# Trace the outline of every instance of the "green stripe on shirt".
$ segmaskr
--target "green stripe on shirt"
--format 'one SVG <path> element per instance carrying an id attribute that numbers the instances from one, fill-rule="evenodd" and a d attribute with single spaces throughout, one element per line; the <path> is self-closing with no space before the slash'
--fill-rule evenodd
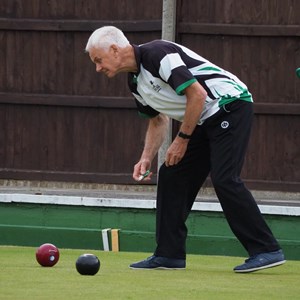
<path id="1" fill-rule="evenodd" d="M 221 97 L 221 99 L 218 104 L 219 108 L 220 107 L 227 104 L 237 100 L 241 100 L 249 102 L 253 102 L 252 96 L 250 92 L 247 90 L 246 89 L 243 93 L 237 96 L 231 97 L 233 96 L 225 96 Z"/>
<path id="2" fill-rule="evenodd" d="M 209 67 L 200 68 L 198 71 L 215 71 L 220 72 L 221 70 L 221 69 L 211 66 Z"/>
<path id="3" fill-rule="evenodd" d="M 191 79 L 177 87 L 176 89 L 176 93 L 179 95 L 183 95 L 184 94 L 183 92 L 186 88 L 198 80 L 194 79 L 196 78 L 193 78 Z"/>

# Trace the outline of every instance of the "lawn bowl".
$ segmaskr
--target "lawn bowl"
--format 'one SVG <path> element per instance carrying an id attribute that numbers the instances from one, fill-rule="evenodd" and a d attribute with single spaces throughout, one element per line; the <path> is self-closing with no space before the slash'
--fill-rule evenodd
<path id="1" fill-rule="evenodd" d="M 94 275 L 99 271 L 100 267 L 100 262 L 97 256 L 96 256 L 92 254 L 84 254 L 79 256 L 76 262 L 76 268 L 79 274 L 84 275 Z"/>
<path id="2" fill-rule="evenodd" d="M 46 244 L 42 244 L 36 251 L 36 259 L 39 264 L 44 267 L 51 267 L 55 265 L 58 262 L 59 258 L 59 252 L 58 248 L 54 245 L 49 243 L 44 243 Z"/>

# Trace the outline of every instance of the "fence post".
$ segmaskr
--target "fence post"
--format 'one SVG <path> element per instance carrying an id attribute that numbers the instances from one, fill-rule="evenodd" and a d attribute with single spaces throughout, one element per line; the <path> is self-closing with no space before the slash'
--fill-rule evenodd
<path id="1" fill-rule="evenodd" d="M 162 23 L 162 39 L 171 41 L 175 41 L 176 21 L 176 0 L 163 0 Z M 164 141 L 159 150 L 158 155 L 158 171 L 160 166 L 164 163 L 167 150 L 172 141 L 172 122 L 171 119 L 169 122 L 169 126 L 167 135 Z"/>

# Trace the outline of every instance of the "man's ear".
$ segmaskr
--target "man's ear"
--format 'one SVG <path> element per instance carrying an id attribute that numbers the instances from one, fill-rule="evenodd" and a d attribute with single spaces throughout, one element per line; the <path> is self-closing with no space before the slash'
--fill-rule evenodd
<path id="1" fill-rule="evenodd" d="M 110 46 L 110 50 L 114 53 L 112 54 L 118 54 L 119 50 L 119 47 L 117 45 L 113 44 Z"/>

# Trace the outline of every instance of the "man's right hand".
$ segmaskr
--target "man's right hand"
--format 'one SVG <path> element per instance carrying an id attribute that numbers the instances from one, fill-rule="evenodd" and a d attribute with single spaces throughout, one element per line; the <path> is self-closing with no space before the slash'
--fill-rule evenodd
<path id="1" fill-rule="evenodd" d="M 137 181 L 141 181 L 140 177 L 148 171 L 146 170 L 150 170 L 151 166 L 151 161 L 149 160 L 144 159 L 135 164 L 133 174 L 133 179 Z M 153 172 L 150 172 L 150 174 L 141 180 L 146 181 L 150 181 L 152 176 Z"/>

